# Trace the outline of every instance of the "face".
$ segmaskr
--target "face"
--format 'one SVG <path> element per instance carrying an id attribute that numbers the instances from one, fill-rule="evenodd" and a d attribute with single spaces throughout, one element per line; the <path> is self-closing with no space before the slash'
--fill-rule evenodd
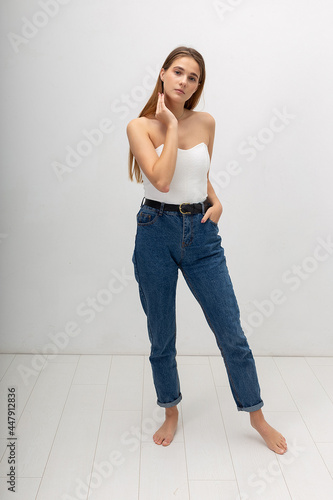
<path id="1" fill-rule="evenodd" d="M 162 80 L 164 83 L 164 94 L 167 94 L 170 98 L 179 100 L 184 102 L 188 100 L 198 88 L 199 84 L 200 68 L 197 62 L 191 57 L 184 56 L 175 59 L 171 65 L 166 71 L 162 68 L 160 75 Z"/>

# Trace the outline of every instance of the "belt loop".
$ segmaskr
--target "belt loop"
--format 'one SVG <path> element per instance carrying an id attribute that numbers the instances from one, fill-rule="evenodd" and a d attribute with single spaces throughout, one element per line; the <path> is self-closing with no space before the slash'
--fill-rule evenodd
<path id="1" fill-rule="evenodd" d="M 204 202 L 200 202 L 202 207 L 202 213 L 204 216 L 205 212 L 205 201 L 207 200 L 204 200 Z"/>
<path id="2" fill-rule="evenodd" d="M 145 195 L 142 199 L 140 207 L 140 209 L 143 205 L 144 204 L 143 201 L 145 199 Z"/>
<path id="3" fill-rule="evenodd" d="M 165 203 L 163 202 L 162 201 L 160 207 L 159 211 L 159 215 L 162 215 L 164 208 Z"/>

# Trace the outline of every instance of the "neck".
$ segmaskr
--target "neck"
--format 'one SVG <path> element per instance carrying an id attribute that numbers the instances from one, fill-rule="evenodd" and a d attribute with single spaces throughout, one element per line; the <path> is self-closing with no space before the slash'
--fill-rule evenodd
<path id="1" fill-rule="evenodd" d="M 166 94 L 165 96 L 165 104 L 168 108 L 175 116 L 178 119 L 183 116 L 184 116 L 184 110 L 185 112 L 184 105 L 182 104 L 176 104 L 172 102 L 170 102 Z"/>

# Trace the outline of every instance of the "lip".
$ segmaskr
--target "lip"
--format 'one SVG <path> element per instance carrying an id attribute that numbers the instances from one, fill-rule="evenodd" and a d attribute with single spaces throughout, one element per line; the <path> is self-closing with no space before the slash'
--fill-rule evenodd
<path id="1" fill-rule="evenodd" d="M 175 89 L 176 91 L 181 93 L 184 94 L 184 93 L 185 92 L 180 89 Z"/>

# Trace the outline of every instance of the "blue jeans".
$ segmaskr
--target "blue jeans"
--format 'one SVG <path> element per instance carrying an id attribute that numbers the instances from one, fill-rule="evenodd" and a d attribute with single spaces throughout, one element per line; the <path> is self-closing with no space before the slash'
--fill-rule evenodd
<path id="1" fill-rule="evenodd" d="M 137 227 L 134 250 L 132 260 L 142 306 L 147 318 L 147 326 L 151 349 L 149 359 L 151 364 L 158 405 L 162 407 L 171 407 L 179 403 L 182 398 L 176 360 L 176 288 L 178 276 L 178 269 L 180 269 L 188 286 L 201 307 L 209 326 L 214 334 L 226 368 L 231 390 L 238 410 L 250 412 L 260 409 L 264 404 L 261 398 L 255 363 L 252 353 L 240 323 L 240 312 L 227 266 L 218 225 L 209 219 L 204 223 L 200 223 L 204 213 L 204 207 L 202 203 L 202 213 L 185 215 L 174 211 L 165 211 L 163 202 L 160 208 L 153 208 L 142 204 L 137 215 Z"/>

